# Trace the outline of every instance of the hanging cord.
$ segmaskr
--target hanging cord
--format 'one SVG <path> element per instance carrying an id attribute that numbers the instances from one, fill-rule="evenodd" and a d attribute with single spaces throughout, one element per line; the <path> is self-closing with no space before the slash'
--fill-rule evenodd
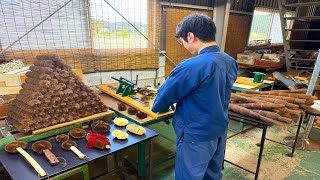
<path id="1" fill-rule="evenodd" d="M 60 163 L 64 169 L 68 164 L 67 163 L 67 160 L 65 158 L 61 157 L 57 157 L 57 159 L 61 159 L 65 162 L 64 163 Z"/>
<path id="2" fill-rule="evenodd" d="M 160 53 L 166 57 L 170 62 L 176 66 L 177 66 L 177 64 L 169 58 L 166 54 L 162 52 L 160 48 L 158 47 L 151 41 L 138 29 L 127 19 L 118 11 L 106 0 L 103 1 L 106 3 L 118 14 L 127 22 L 141 35 L 153 46 L 155 47 L 153 48 L 156 48 L 159 52 Z"/>

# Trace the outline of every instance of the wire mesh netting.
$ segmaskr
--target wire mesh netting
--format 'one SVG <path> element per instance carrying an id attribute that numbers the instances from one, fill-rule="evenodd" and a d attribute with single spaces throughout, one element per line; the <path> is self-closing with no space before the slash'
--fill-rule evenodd
<path id="1" fill-rule="evenodd" d="M 38 54 L 49 53 L 53 53 L 58 55 L 74 68 L 82 69 L 85 72 L 126 69 L 158 68 L 159 54 L 155 47 L 144 38 L 143 34 L 157 46 L 159 46 L 160 17 L 159 2 L 155 0 L 58 0 L 1 0 L 0 5 L 0 58 L 6 60 L 21 59 L 26 65 L 31 64 Z M 125 19 L 129 20 L 132 24 L 131 26 Z"/>

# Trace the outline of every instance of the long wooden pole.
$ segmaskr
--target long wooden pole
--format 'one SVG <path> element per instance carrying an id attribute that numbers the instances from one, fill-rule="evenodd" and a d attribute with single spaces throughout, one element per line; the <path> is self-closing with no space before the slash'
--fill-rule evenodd
<path id="1" fill-rule="evenodd" d="M 55 125 L 40 129 L 33 131 L 32 132 L 33 135 L 36 134 L 44 133 L 45 132 L 56 129 L 71 125 L 76 124 L 77 124 L 89 121 L 100 118 L 104 117 L 105 116 L 112 115 L 115 113 L 112 111 L 106 111 L 108 112 L 104 112 L 96 114 L 82 118 L 68 122 Z"/>

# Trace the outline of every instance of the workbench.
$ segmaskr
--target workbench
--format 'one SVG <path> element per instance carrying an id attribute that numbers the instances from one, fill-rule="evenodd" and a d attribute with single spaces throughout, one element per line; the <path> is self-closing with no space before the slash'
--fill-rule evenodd
<path id="1" fill-rule="evenodd" d="M 119 85 L 116 83 L 112 83 L 110 84 L 104 84 L 96 86 L 98 89 L 104 92 L 104 93 L 100 95 L 102 102 L 104 103 L 120 117 L 126 118 L 130 121 L 142 126 L 146 127 L 153 124 L 164 122 L 164 121 L 169 124 L 169 120 L 173 118 L 173 111 L 168 112 L 159 114 L 151 111 L 151 109 L 154 100 L 149 100 L 149 104 L 148 106 L 128 96 L 124 97 L 116 93 L 116 89 Z M 145 167 L 146 165 L 145 160 L 146 154 L 145 156 L 146 143 L 138 143 L 138 164 L 134 163 L 128 160 L 129 163 L 138 171 L 138 175 L 141 177 L 145 176 Z M 146 118 L 142 119 L 137 118 L 135 115 L 131 115 L 126 111 L 118 111 L 118 103 L 125 103 L 127 108 L 133 107 L 147 114 L 148 115 Z M 155 162 L 155 166 L 159 165 L 167 161 L 175 158 L 175 153 L 171 154 L 165 158 Z M 163 134 L 158 135 L 162 137 L 171 142 L 175 145 L 175 142 Z M 134 96 L 141 97 L 138 93 Z"/>
<path id="2" fill-rule="evenodd" d="M 224 161 L 229 163 L 237 167 L 242 169 L 255 175 L 255 178 L 253 179 L 257 180 L 259 175 L 260 168 L 263 152 L 264 148 L 264 144 L 266 139 L 267 128 L 270 126 L 272 126 L 272 124 L 264 121 L 254 119 L 254 118 L 249 117 L 238 114 L 231 111 L 230 110 L 228 114 L 229 120 L 237 121 L 246 124 L 251 125 L 252 127 L 236 133 L 232 135 L 227 137 L 227 139 L 229 139 L 237 135 L 242 134 L 256 127 L 262 129 L 262 134 L 259 145 L 259 152 L 256 169 L 253 171 L 241 166 L 242 165 L 236 164 L 225 159 Z"/>
<path id="3" fill-rule="evenodd" d="M 151 174 L 152 168 L 152 139 L 159 135 L 158 133 L 147 128 L 146 129 L 146 134 L 141 136 L 136 135 L 128 132 L 129 136 L 127 140 L 118 140 L 114 138 L 111 134 L 112 130 L 119 129 L 126 132 L 125 127 L 121 127 L 115 126 L 113 122 L 109 122 L 111 127 L 110 132 L 104 134 L 110 140 L 111 144 L 111 150 L 101 150 L 96 148 L 90 149 L 85 147 L 87 142 L 85 138 L 81 139 L 76 139 L 70 138 L 78 144 L 78 149 L 90 158 L 81 160 L 71 151 L 66 151 L 61 148 L 61 144 L 57 142 L 52 138 L 45 138 L 45 140 L 51 142 L 53 147 L 52 152 L 58 157 L 64 157 L 67 161 L 68 165 L 63 169 L 61 165 L 51 166 L 46 159 L 44 155 L 40 155 L 32 151 L 31 147 L 34 142 L 28 143 L 26 150 L 42 167 L 48 175 L 47 177 L 43 177 L 40 179 L 48 179 L 49 176 L 51 180 L 52 179 L 62 179 L 66 176 L 63 174 L 71 171 L 74 173 L 83 172 L 85 180 L 89 180 L 88 163 L 104 156 L 106 156 L 134 145 L 144 143 L 149 140 L 150 141 L 149 168 L 149 175 Z M 0 161 L 13 180 L 24 180 L 39 179 L 37 172 L 27 162 L 22 155 L 18 154 L 11 154 L 2 150 L 0 153 Z M 90 128 L 85 129 L 90 131 Z M 76 172 L 72 171 L 76 169 Z"/>
<path id="4" fill-rule="evenodd" d="M 239 92 L 242 92 L 244 90 L 249 90 L 247 89 L 254 90 L 259 90 L 259 91 L 263 89 L 272 90 L 274 85 L 274 81 L 267 80 L 263 80 L 263 83 L 261 85 L 257 86 L 248 85 L 244 84 L 234 83 L 232 87 L 232 90 Z M 248 81 L 253 82 L 253 78 L 248 78 L 242 77 L 243 79 L 247 79 Z"/>
<path id="5" fill-rule="evenodd" d="M 227 139 L 229 139 L 240 134 L 243 134 L 255 128 L 259 128 L 262 129 L 262 135 L 260 141 L 261 142 L 257 144 L 260 148 L 258 157 L 257 164 L 255 171 L 250 170 L 241 166 L 242 165 L 236 164 L 225 159 L 224 161 L 229 163 L 237 167 L 242 169 L 255 175 L 255 180 L 257 180 L 259 175 L 260 168 L 264 147 L 265 140 L 275 143 L 291 148 L 291 152 L 290 152 L 286 155 L 289 157 L 293 157 L 295 152 L 298 138 L 302 123 L 306 115 L 313 115 L 309 112 L 304 112 L 302 116 L 301 114 L 298 121 L 298 125 L 296 133 L 294 137 L 294 141 L 292 146 L 287 145 L 281 142 L 276 141 L 272 139 L 267 138 L 266 136 L 268 127 L 272 126 L 272 124 L 261 120 L 257 120 L 253 118 L 229 111 L 228 116 L 230 121 L 231 120 L 250 125 L 251 127 L 248 128 L 227 137 Z"/>

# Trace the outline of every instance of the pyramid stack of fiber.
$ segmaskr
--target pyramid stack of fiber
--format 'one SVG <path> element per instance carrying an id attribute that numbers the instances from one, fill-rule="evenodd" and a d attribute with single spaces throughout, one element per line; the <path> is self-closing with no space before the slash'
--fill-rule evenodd
<path id="1" fill-rule="evenodd" d="M 320 114 L 319 111 L 311 107 L 316 99 L 314 96 L 306 95 L 306 88 L 301 90 L 284 90 L 262 91 L 246 90 L 241 93 L 233 94 L 231 96 L 231 101 L 229 105 L 229 110 L 250 117 L 263 121 L 278 125 L 283 125 L 283 123 L 291 123 L 293 118 L 297 118 L 305 111 L 311 112 L 315 114 Z"/>
<path id="2" fill-rule="evenodd" d="M 15 126 L 20 132 L 26 132 L 43 128 L 49 126 L 69 121 L 75 120 L 80 118 L 107 111 L 109 108 L 102 103 L 98 95 L 94 93 L 91 89 L 82 82 L 71 69 L 71 67 L 67 65 L 55 55 L 39 55 L 35 61 L 33 66 L 30 67 L 30 71 L 26 73 L 27 78 L 25 83 L 22 84 L 22 89 L 13 102 L 7 118 L 8 122 Z"/>

